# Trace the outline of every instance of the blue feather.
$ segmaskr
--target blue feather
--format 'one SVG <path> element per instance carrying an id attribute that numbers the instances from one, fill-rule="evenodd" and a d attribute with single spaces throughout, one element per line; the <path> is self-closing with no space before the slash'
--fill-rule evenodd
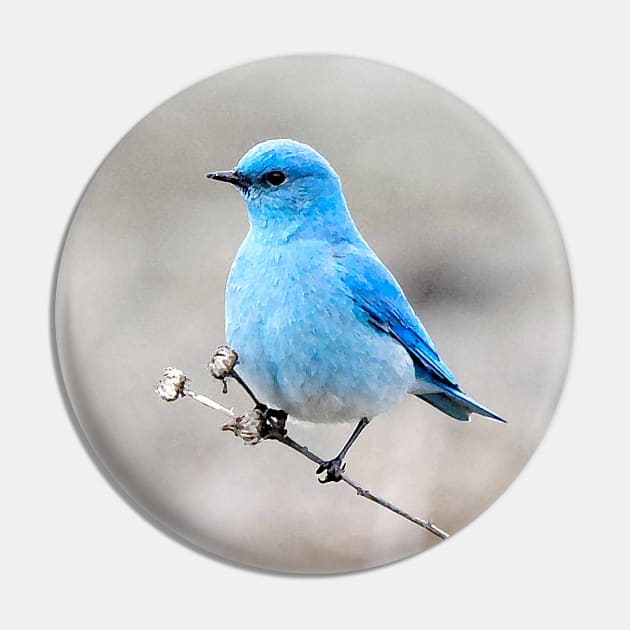
<path id="1" fill-rule="evenodd" d="M 342 253 L 337 254 L 338 270 L 357 308 L 367 314 L 370 324 L 399 341 L 410 354 L 416 367 L 416 374 L 423 390 L 427 387 L 427 382 L 433 384 L 437 391 L 415 395 L 457 420 L 469 421 L 472 412 L 503 422 L 507 422 L 492 411 L 476 402 L 460 389 L 453 374 L 437 352 L 436 347 L 393 276 L 365 243 L 361 247 L 345 246 Z"/>
<path id="2" fill-rule="evenodd" d="M 345 252 L 337 255 L 339 273 L 358 308 L 368 314 L 371 324 L 398 340 L 407 350 L 419 368 L 426 371 L 429 376 L 453 386 L 458 386 L 455 377 L 448 367 L 440 358 L 433 342 L 420 320 L 413 310 L 399 285 L 393 276 L 371 250 L 367 244 L 363 243 L 363 247 L 345 247 Z"/>
<path id="3" fill-rule="evenodd" d="M 270 140 L 254 147 L 240 160 L 235 170 L 210 173 L 209 177 L 236 185 L 246 201 L 251 228 L 233 263 L 226 290 L 226 337 L 239 355 L 241 372 L 265 402 L 276 405 L 298 418 L 311 421 L 345 421 L 378 415 L 398 404 L 406 394 L 413 394 L 457 420 L 468 420 L 473 412 L 501 421 L 500 417 L 462 392 L 453 373 L 439 356 L 434 344 L 394 277 L 362 238 L 350 216 L 337 174 L 322 156 L 306 145 L 290 140 Z"/>

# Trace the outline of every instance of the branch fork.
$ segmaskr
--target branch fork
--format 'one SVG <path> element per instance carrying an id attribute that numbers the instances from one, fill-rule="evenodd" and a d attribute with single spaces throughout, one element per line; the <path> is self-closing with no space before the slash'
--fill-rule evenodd
<path id="1" fill-rule="evenodd" d="M 166 368 L 163 372 L 155 391 L 164 402 L 174 402 L 182 398 L 189 398 L 228 417 L 227 421 L 221 426 L 221 430 L 229 431 L 242 440 L 245 445 L 255 445 L 266 440 L 277 441 L 293 449 L 322 468 L 327 462 L 304 446 L 296 442 L 287 434 L 286 427 L 287 413 L 282 410 L 272 409 L 263 404 L 237 372 L 238 354 L 227 345 L 221 345 L 216 351 L 207 365 L 210 374 L 216 379 L 222 382 L 224 395 L 228 390 L 228 380 L 232 379 L 239 384 L 254 402 L 254 408 L 240 415 L 202 394 L 195 393 L 190 387 L 191 383 L 183 371 L 173 367 Z M 393 512 L 442 539 L 447 539 L 450 535 L 431 521 L 413 516 L 395 505 L 366 489 L 346 475 L 344 466 L 338 473 L 336 479 L 343 482 L 353 488 L 359 496 L 367 499 Z"/>

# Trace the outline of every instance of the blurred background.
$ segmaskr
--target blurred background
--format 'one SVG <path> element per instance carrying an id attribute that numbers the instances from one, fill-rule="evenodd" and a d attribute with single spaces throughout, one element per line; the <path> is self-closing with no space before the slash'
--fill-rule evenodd
<path id="1" fill-rule="evenodd" d="M 249 447 L 218 429 L 224 418 L 186 400 L 167 406 L 152 392 L 164 366 L 181 367 L 193 381 L 193 388 L 241 411 L 251 406 L 235 386 L 225 398 L 204 367 L 216 346 L 224 342 L 223 297 L 228 269 L 248 226 L 244 203 L 236 191 L 206 181 L 206 171 L 231 168 L 254 143 L 273 137 L 288 137 L 308 143 L 326 156 L 341 177 L 349 207 L 361 232 L 399 281 L 464 390 L 511 421 L 505 427 L 474 415 L 472 423 L 458 423 L 413 398 L 371 423 L 349 455 L 347 471 L 355 480 L 410 512 L 455 533 L 484 511 L 522 470 L 544 434 L 561 391 L 570 352 L 572 329 L 572 297 L 566 256 L 552 212 L 532 174 L 504 138 L 468 105 L 435 85 L 391 66 L 333 55 L 276 58 L 242 66 L 200 82 L 164 103 L 133 128 L 105 159 L 80 200 L 62 254 L 57 288 L 56 323 L 59 357 L 70 400 L 81 427 L 99 459 L 126 495 L 159 523 L 202 549 L 230 560 L 274 570 L 315 573 L 347 571 L 381 564 L 422 551 L 439 541 L 425 531 L 358 497 L 344 484 L 318 485 L 312 464 L 275 442 Z M 323 457 L 333 457 L 352 430 L 352 425 L 295 425 L 289 432 Z"/>

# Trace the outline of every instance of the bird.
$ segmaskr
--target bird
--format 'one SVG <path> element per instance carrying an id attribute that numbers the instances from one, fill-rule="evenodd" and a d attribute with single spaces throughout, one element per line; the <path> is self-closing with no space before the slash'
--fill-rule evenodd
<path id="1" fill-rule="evenodd" d="M 250 229 L 237 252 L 229 272 L 225 296 L 225 328 L 227 343 L 238 353 L 239 375 L 262 400 L 266 409 L 276 407 L 297 420 L 316 423 L 357 422 L 356 427 L 336 457 L 324 462 L 317 470 L 322 483 L 341 481 L 347 452 L 371 420 L 401 402 L 406 395 L 412 395 L 458 421 L 469 421 L 472 413 L 500 422 L 507 421 L 469 396 L 460 387 L 392 273 L 384 265 L 357 229 L 345 200 L 340 179 L 327 160 L 309 145 L 290 139 L 270 139 L 251 147 L 231 170 L 207 172 L 207 178 L 235 186 L 246 203 Z"/>

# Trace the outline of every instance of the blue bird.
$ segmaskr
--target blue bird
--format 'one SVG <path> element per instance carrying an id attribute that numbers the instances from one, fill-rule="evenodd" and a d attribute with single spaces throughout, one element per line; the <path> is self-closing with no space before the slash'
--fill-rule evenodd
<path id="1" fill-rule="evenodd" d="M 351 217 L 343 195 L 340 179 L 325 158 L 307 145 L 289 139 L 267 140 L 253 147 L 241 159 L 234 170 L 208 173 L 207 178 L 233 184 L 246 201 L 250 228 L 234 259 L 227 282 L 225 308 L 227 342 L 239 355 L 239 374 L 264 401 L 305 422 L 359 422 L 339 455 L 318 468 L 318 473 L 326 473 L 322 482 L 339 481 L 347 451 L 371 419 L 398 404 L 406 394 L 414 395 L 459 421 L 469 421 L 473 412 L 504 423 L 503 419 L 462 391 L 395 279 L 360 234 Z"/>

